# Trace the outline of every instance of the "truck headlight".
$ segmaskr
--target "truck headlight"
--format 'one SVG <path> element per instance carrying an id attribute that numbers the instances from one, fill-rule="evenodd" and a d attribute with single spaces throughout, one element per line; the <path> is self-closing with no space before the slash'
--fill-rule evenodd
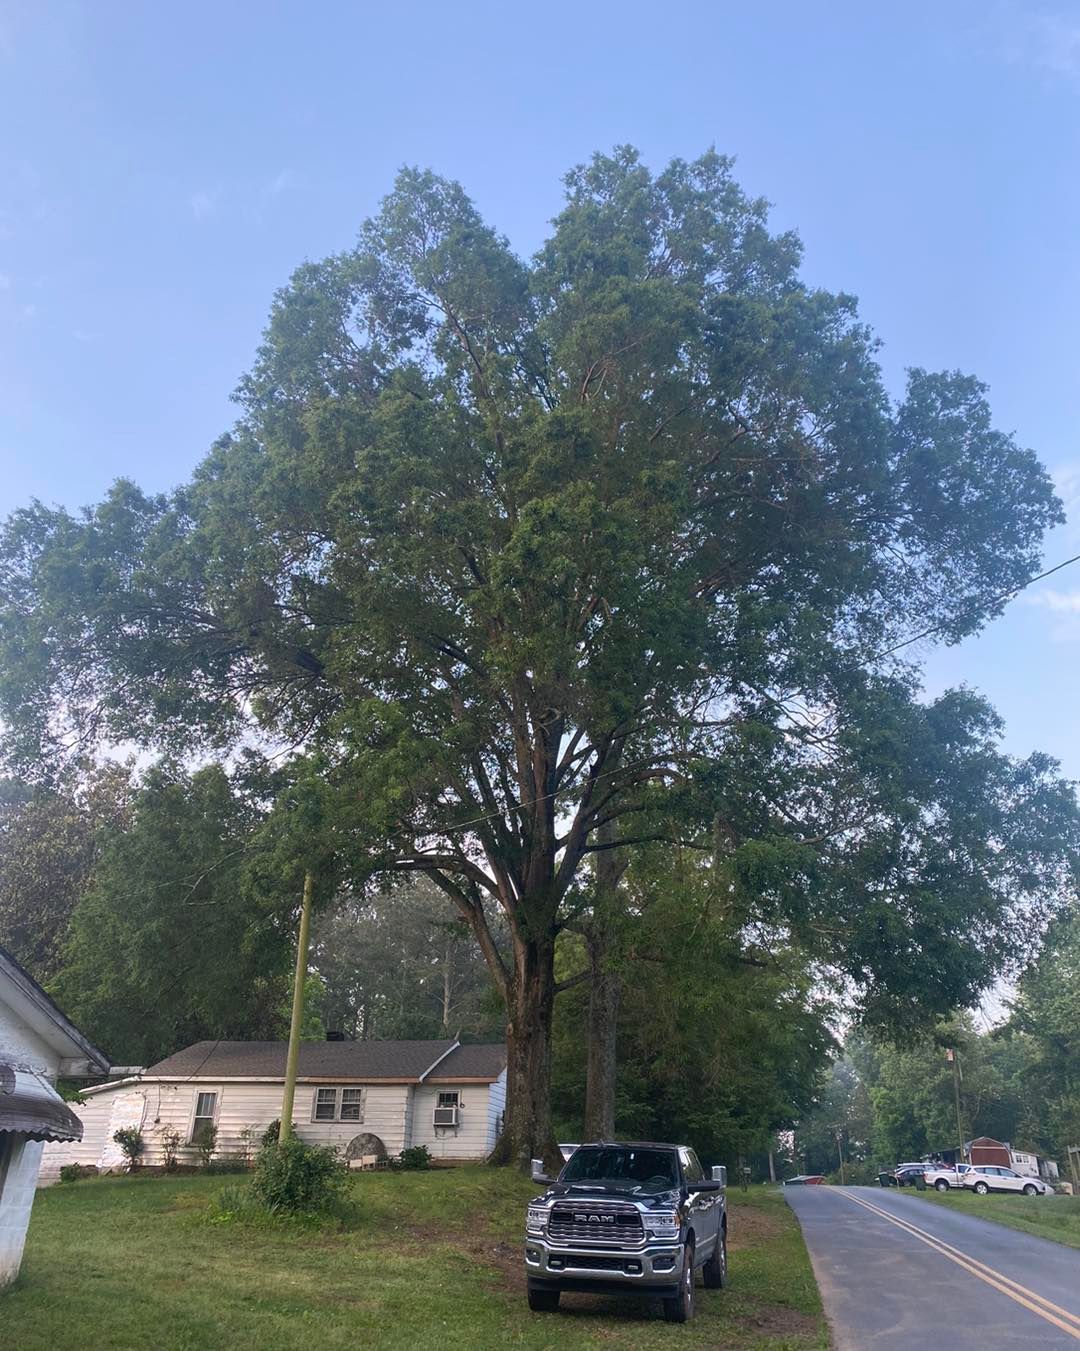
<path id="1" fill-rule="evenodd" d="M 680 1230 L 680 1215 L 676 1212 L 652 1212 L 644 1216 L 645 1227 L 650 1236 L 656 1238 L 677 1238 Z"/>
<path id="2" fill-rule="evenodd" d="M 546 1225 L 548 1214 L 547 1207 L 531 1207 L 527 1208 L 526 1233 L 542 1234 Z"/>

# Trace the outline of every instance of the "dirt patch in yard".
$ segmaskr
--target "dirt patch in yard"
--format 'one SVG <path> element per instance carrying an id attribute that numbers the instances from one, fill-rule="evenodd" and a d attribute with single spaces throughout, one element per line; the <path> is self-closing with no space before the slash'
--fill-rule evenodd
<path id="1" fill-rule="evenodd" d="M 783 1232 L 783 1226 L 774 1216 L 753 1208 L 747 1206 L 732 1210 L 729 1221 L 729 1250 L 736 1251 L 742 1247 L 762 1244 Z"/>
<path id="2" fill-rule="evenodd" d="M 752 1313 L 740 1314 L 737 1319 L 739 1325 L 761 1336 L 775 1337 L 794 1336 L 811 1336 L 819 1331 L 821 1324 L 817 1318 L 782 1305 L 759 1305 Z"/>
<path id="3" fill-rule="evenodd" d="M 486 1238 L 472 1242 L 466 1249 L 472 1258 L 495 1270 L 498 1274 L 498 1286 L 506 1290 L 520 1292 L 525 1289 L 526 1278 L 521 1246 L 508 1243 L 504 1241 Z"/>

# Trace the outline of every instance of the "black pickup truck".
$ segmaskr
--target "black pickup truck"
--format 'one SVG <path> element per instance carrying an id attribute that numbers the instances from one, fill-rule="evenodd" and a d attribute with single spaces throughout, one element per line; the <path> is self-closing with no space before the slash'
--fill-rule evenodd
<path id="1" fill-rule="evenodd" d="M 554 1312 L 563 1290 L 619 1294 L 637 1293 L 662 1300 L 667 1321 L 684 1322 L 694 1315 L 696 1273 L 700 1268 L 706 1288 L 722 1288 L 727 1278 L 726 1168 L 716 1167 L 708 1178 L 692 1149 L 675 1144 L 600 1142 L 578 1146 L 555 1180 L 543 1175 L 541 1162 L 533 1160 L 533 1180 L 547 1189 L 529 1203 L 526 1221 L 525 1261 L 530 1309 Z"/>

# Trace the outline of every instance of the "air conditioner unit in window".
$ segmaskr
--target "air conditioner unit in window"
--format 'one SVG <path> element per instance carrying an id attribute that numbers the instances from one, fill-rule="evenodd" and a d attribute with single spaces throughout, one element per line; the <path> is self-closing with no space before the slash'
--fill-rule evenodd
<path id="1" fill-rule="evenodd" d="M 459 1110 L 457 1106 L 445 1106 L 433 1108 L 433 1126 L 438 1127 L 456 1127 L 458 1123 L 458 1114 Z"/>

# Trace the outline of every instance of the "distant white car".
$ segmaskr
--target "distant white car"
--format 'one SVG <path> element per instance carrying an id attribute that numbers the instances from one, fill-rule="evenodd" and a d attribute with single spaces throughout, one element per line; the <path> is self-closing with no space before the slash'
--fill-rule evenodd
<path id="1" fill-rule="evenodd" d="M 924 1175 L 926 1186 L 933 1187 L 940 1192 L 944 1192 L 954 1188 L 958 1189 L 964 1185 L 964 1179 L 967 1174 L 973 1171 L 973 1165 L 963 1163 L 953 1167 L 931 1167 Z"/>
<path id="2" fill-rule="evenodd" d="M 1041 1179 L 1023 1175 L 1010 1168 L 999 1166 L 979 1165 L 970 1168 L 964 1176 L 962 1185 L 981 1195 L 985 1195 L 992 1191 L 1021 1193 L 1030 1196 L 1053 1194 L 1054 1189 Z"/>

